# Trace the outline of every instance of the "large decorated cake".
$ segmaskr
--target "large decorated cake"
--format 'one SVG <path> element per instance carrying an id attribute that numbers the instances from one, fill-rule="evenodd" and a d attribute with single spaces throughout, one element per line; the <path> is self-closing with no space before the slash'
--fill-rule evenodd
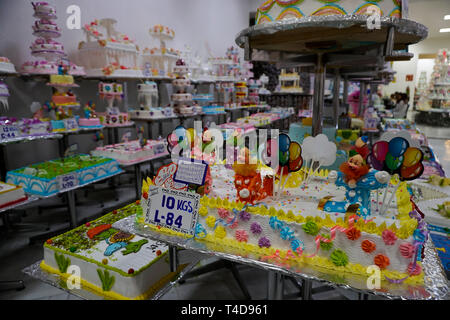
<path id="1" fill-rule="evenodd" d="M 386 16 L 400 18 L 402 17 L 402 0 L 376 0 L 372 1 L 358 0 L 265 0 L 257 10 L 256 22 L 259 24 L 286 19 L 299 18 L 314 16 L 343 15 L 369 15 L 374 11 L 380 14 L 380 16 Z"/>
<path id="2" fill-rule="evenodd" d="M 143 75 L 141 70 L 138 67 L 139 47 L 127 36 L 116 31 L 114 27 L 117 21 L 113 19 L 107 18 L 108 19 L 95 20 L 83 27 L 86 37 L 86 41 L 79 42 L 79 63 L 85 67 L 87 76 L 105 76 L 128 77 L 140 77 Z"/>
<path id="3" fill-rule="evenodd" d="M 111 176 L 122 172 L 117 161 L 108 158 L 85 155 L 77 155 L 35 164 L 7 172 L 6 182 L 17 185 L 22 186 L 27 193 L 43 196 L 47 196 L 82 185 L 89 183 L 93 181 Z"/>
<path id="4" fill-rule="evenodd" d="M 96 220 L 89 222 L 61 235 L 48 239 L 44 245 L 44 258 L 40 265 L 43 270 L 50 273 L 59 275 L 62 280 L 72 285 L 79 284 L 82 289 L 92 292 L 106 299 L 135 300 L 140 300 L 149 298 L 170 281 L 183 269 L 184 265 L 180 266 L 176 272 L 171 272 L 167 255 L 168 247 L 163 243 L 146 239 L 134 234 L 127 233 L 113 228 L 111 224 L 142 210 L 138 204 L 132 204 L 119 210 L 114 211 Z M 77 266 L 80 279 L 74 279 L 72 272 Z"/>
<path id="5" fill-rule="evenodd" d="M 28 198 L 23 189 L 21 186 L 17 186 L 12 184 L 5 183 L 0 181 L 0 208 L 3 208 L 23 201 L 27 199 Z"/>
<path id="6" fill-rule="evenodd" d="M 161 156 L 167 153 L 165 141 L 147 140 L 144 146 L 141 145 L 140 140 L 132 141 L 99 147 L 92 151 L 91 152 L 92 155 L 97 156 L 111 158 L 117 160 L 121 164 L 129 164 L 135 162 L 147 160 L 159 156 Z"/>
<path id="7" fill-rule="evenodd" d="M 422 268 L 423 248 L 428 232 L 421 213 L 411 198 L 406 182 L 420 176 L 423 171 L 423 153 L 404 137 L 395 137 L 388 141 L 381 140 L 372 150 L 368 158 L 373 167 L 368 166 L 364 156 L 356 152 L 350 153 L 349 159 L 341 165 L 339 171 L 325 172 L 319 168 L 333 163 L 336 158 L 336 145 L 324 135 L 305 138 L 302 145 L 290 140 L 289 135 L 279 134 L 278 145 L 268 141 L 265 148 L 272 151 L 277 145 L 279 156 L 274 169 L 250 160 L 256 156 L 247 149 L 240 150 L 237 162 L 232 165 L 232 169 L 217 162 L 211 169 L 212 183 L 211 192 L 200 199 L 197 222 L 192 236 L 214 250 L 229 248 L 242 255 L 292 268 L 312 267 L 327 273 L 352 274 L 367 277 L 367 267 L 379 267 L 382 282 L 415 284 L 424 282 L 424 274 Z M 181 233 L 175 224 L 169 227 L 165 224 L 155 223 L 152 216 L 150 196 L 160 184 L 155 180 L 143 185 L 142 214 L 136 217 L 137 224 L 158 232 L 189 238 L 189 234 Z"/>

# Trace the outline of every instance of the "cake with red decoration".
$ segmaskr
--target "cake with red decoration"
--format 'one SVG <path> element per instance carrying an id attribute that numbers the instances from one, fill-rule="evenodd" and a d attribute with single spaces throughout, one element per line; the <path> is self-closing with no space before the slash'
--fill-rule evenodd
<path id="1" fill-rule="evenodd" d="M 191 236 L 211 249 L 247 256 L 301 272 L 302 268 L 312 268 L 328 274 L 367 276 L 367 268 L 371 266 L 379 269 L 382 282 L 388 285 L 424 283 L 423 261 L 424 246 L 428 233 L 423 214 L 412 200 L 406 182 L 419 177 L 423 171 L 423 155 L 410 139 L 400 136 L 381 141 L 370 150 L 367 160 L 354 150 L 348 160 L 341 165 L 339 171 L 328 171 L 320 168 L 333 164 L 336 159 L 336 145 L 323 134 L 305 138 L 302 145 L 293 141 L 285 134 L 280 134 L 278 138 L 269 140 L 264 144 L 262 154 L 245 148 L 239 151 L 237 159 L 233 159 L 230 166 L 224 166 L 220 159 L 210 166 L 212 179 L 211 192 L 200 199 L 196 225 Z M 174 236 L 186 237 L 175 224 L 170 227 L 155 222 L 149 195 L 159 185 L 155 183 L 148 185 L 141 200 L 143 214 L 136 217 L 137 225 Z M 400 165 L 391 161 L 391 157 L 400 158 Z"/>
<path id="2" fill-rule="evenodd" d="M 63 234 L 47 240 L 43 246 L 44 258 L 40 265 L 42 270 L 53 275 L 57 275 L 62 283 L 74 286 L 79 285 L 82 290 L 92 292 L 103 298 L 118 300 L 141 300 L 150 298 L 177 275 L 186 266 L 181 264 L 175 272 L 171 272 L 168 257 L 168 247 L 164 243 L 147 239 L 137 235 L 118 230 L 112 226 L 116 222 L 142 210 L 140 206 L 134 203 L 121 209 L 112 212 L 96 220 L 91 221 Z M 79 272 L 80 278 L 74 279 L 73 274 L 74 270 Z"/>
<path id="3" fill-rule="evenodd" d="M 306 17 L 315 16 L 348 15 L 370 15 L 373 13 L 377 13 L 381 16 L 385 17 L 406 18 L 406 14 L 402 10 L 402 0 L 386 0 L 376 1 L 354 0 L 313 0 L 309 1 L 299 0 L 264 0 L 257 10 L 256 23 L 261 24 L 287 19 L 298 19 Z"/>
<path id="4" fill-rule="evenodd" d="M 117 21 L 113 19 L 107 18 L 105 19 L 95 20 L 90 23 L 83 26 L 83 30 L 86 36 L 86 40 L 79 43 L 78 60 L 80 65 L 84 66 L 87 76 L 109 76 L 132 77 L 143 77 L 142 72 L 138 66 L 139 48 L 127 35 L 119 33 L 114 27 Z"/>
<path id="5" fill-rule="evenodd" d="M 0 208 L 2 208 L 16 204 L 21 202 L 27 200 L 27 196 L 24 192 L 23 188 L 21 186 L 17 186 L 12 184 L 5 183 L 0 181 Z"/>

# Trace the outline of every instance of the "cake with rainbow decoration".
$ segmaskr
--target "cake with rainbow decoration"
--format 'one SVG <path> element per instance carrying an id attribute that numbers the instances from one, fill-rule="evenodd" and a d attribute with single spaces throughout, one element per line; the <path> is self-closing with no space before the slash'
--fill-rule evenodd
<path id="1" fill-rule="evenodd" d="M 379 12 L 381 16 L 400 18 L 406 15 L 402 13 L 402 5 L 405 0 L 375 0 L 371 1 L 359 0 L 268 0 L 263 2 L 257 10 L 256 23 L 260 24 L 287 19 L 308 17 L 312 16 L 347 15 L 369 15 L 373 12 Z"/>
<path id="2" fill-rule="evenodd" d="M 136 226 L 178 237 L 193 237 L 196 241 L 203 242 L 209 249 L 229 252 L 278 265 L 301 272 L 306 268 L 312 268 L 327 274 L 367 277 L 368 266 L 379 268 L 382 282 L 389 286 L 395 286 L 402 283 L 413 285 L 424 284 L 423 260 L 424 246 L 428 233 L 423 214 L 413 201 L 407 187 L 407 182 L 419 178 L 423 170 L 423 154 L 410 139 L 398 135 L 387 141 L 383 140 L 373 148 L 367 158 L 353 150 L 346 162 L 341 165 L 339 171 L 325 171 L 319 169 L 333 163 L 336 157 L 336 146 L 324 134 L 305 138 L 302 145 L 293 141 L 285 134 L 279 134 L 278 143 L 268 140 L 265 149 L 278 150 L 279 157 L 274 167 L 267 167 L 264 156 L 259 160 L 259 152 L 243 149 L 230 169 L 219 162 L 211 163 L 212 188 L 210 193 L 201 197 L 199 201 L 198 218 L 192 235 L 179 232 L 176 226 L 167 227 L 152 220 L 152 203 L 149 196 L 158 186 L 157 180 L 143 183 L 142 214 L 136 216 Z M 390 160 L 401 157 L 400 164 Z"/>

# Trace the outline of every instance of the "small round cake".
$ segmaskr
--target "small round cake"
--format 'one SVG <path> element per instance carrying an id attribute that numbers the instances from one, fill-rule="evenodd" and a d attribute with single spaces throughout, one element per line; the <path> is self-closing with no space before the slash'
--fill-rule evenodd
<path id="1" fill-rule="evenodd" d="M 54 19 L 58 18 L 56 16 L 56 10 L 46 2 L 37 2 L 33 3 L 32 1 L 33 8 L 35 12 L 33 17 L 41 18 Z"/>
<path id="2" fill-rule="evenodd" d="M 33 28 L 34 34 L 38 36 L 42 33 L 46 33 L 46 36 L 48 36 L 48 32 L 49 34 L 50 32 L 52 37 L 58 37 L 62 34 L 60 32 L 60 28 L 53 22 L 51 20 L 42 18 L 42 19 L 36 21 L 32 28 Z"/>
<path id="3" fill-rule="evenodd" d="M 0 57 L 0 72 L 3 73 L 15 73 L 16 71 L 14 66 L 7 57 Z"/>
<path id="4" fill-rule="evenodd" d="M 22 72 L 28 74 L 58 74 L 58 66 L 56 63 L 45 60 L 39 60 L 35 61 L 29 61 L 25 62 L 22 66 Z"/>

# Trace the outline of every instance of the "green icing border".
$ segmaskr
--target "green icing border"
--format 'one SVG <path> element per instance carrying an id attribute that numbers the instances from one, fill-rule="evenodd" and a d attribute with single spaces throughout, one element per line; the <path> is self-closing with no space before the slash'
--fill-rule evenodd
<path id="1" fill-rule="evenodd" d="M 75 257 L 80 259 L 97 265 L 100 267 L 116 272 L 121 275 L 125 277 L 132 277 L 136 276 L 167 255 L 167 251 L 158 256 L 148 264 L 142 267 L 138 270 L 133 273 L 134 274 L 129 274 L 115 267 L 110 266 L 104 264 L 100 262 L 86 257 L 57 247 L 50 244 L 45 243 L 44 246 L 49 249 L 63 254 Z M 117 217 L 114 222 L 122 219 L 136 213 L 136 210 L 141 209 L 141 207 L 135 203 L 132 203 L 118 210 Z M 50 239 L 54 240 L 58 238 L 63 237 L 77 230 L 83 228 L 87 228 L 83 225 L 80 226 L 65 233 L 52 238 Z M 91 223 L 98 223 L 106 217 L 110 217 L 112 214 L 112 212 L 90 222 Z M 128 213 L 128 212 L 124 215 L 119 213 L 126 210 L 131 208 L 135 210 Z M 97 242 L 93 243 L 96 244 Z"/>

